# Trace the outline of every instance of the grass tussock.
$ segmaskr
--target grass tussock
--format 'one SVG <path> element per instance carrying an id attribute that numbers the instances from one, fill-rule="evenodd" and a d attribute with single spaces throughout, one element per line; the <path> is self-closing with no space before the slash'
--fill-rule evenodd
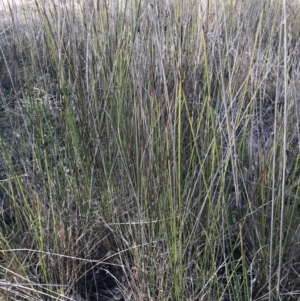
<path id="1" fill-rule="evenodd" d="M 1 1 L 0 53 L 0 300 L 146 300 L 299 300 L 299 210 L 300 134 L 299 70 L 300 6 L 297 1 L 248 0 L 244 1 L 143 1 L 139 0 L 107 1 Z"/>

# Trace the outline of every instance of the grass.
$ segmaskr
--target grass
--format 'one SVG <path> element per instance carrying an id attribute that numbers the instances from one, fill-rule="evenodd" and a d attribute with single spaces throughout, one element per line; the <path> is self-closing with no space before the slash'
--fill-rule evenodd
<path id="1" fill-rule="evenodd" d="M 186 1 L 149 2 L 140 0 L 108 1 L 69 1 L 65 4 L 53 1 L 2 1 L 0 40 L 0 75 L 1 91 L 0 114 L 0 300 L 258 300 L 299 300 L 299 173 L 300 169 L 299 142 L 299 48 L 300 26 L 297 18 L 300 8 L 296 1 Z"/>

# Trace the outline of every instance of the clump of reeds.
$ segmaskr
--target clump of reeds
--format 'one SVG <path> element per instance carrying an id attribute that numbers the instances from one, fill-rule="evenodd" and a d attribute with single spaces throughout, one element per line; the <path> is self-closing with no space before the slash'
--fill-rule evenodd
<path id="1" fill-rule="evenodd" d="M 298 227 L 300 215 L 298 206 L 299 148 L 299 23 L 295 17 L 300 10 L 299 4 L 276 1 L 151 1 L 132 0 L 106 1 L 69 1 L 64 4 L 57 1 L 7 2 L 1 1 L 7 18 L 0 24 L 0 74 L 1 92 L 0 115 L 0 280 L 0 300 L 81 300 L 154 300 L 295 300 L 299 286 L 295 280 L 299 272 Z"/>

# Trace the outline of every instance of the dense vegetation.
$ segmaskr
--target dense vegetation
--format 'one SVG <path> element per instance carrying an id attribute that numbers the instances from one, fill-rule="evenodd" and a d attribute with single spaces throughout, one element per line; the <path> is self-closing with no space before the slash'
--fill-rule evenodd
<path id="1" fill-rule="evenodd" d="M 76 1 L 12 1 L 0 0 L 0 92 L 0 300 L 139 300 L 143 301 L 192 300 L 299 300 L 300 282 L 299 222 L 300 128 L 299 72 L 300 64 L 300 6 L 298 1 L 263 0 L 191 1 L 170 0 Z"/>

